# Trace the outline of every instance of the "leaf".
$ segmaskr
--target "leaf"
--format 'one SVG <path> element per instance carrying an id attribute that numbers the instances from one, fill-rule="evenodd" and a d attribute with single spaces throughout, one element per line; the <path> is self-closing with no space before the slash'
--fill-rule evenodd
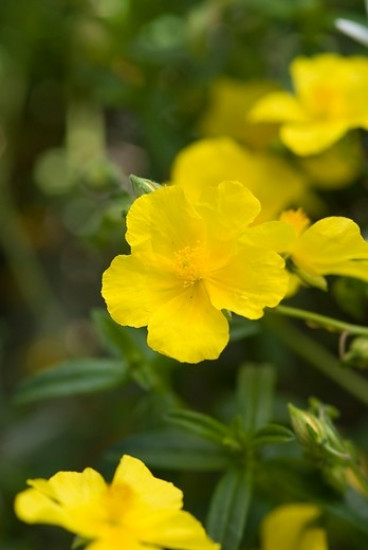
<path id="1" fill-rule="evenodd" d="M 103 341 L 107 347 L 114 355 L 123 356 L 127 361 L 131 365 L 141 364 L 147 360 L 148 356 L 153 356 L 153 352 L 147 347 L 145 340 L 141 331 L 127 327 L 122 327 L 113 320 L 104 309 L 94 309 L 92 313 L 92 317 L 98 331 Z"/>
<path id="2" fill-rule="evenodd" d="M 222 550 L 238 550 L 242 539 L 252 495 L 252 486 L 251 471 L 245 468 L 243 469 L 237 468 L 235 469 L 229 469 L 220 480 L 216 488 L 211 503 L 207 523 L 207 530 L 210 537 L 215 541 L 220 543 Z"/>
<path id="3" fill-rule="evenodd" d="M 237 341 L 256 335 L 260 330 L 260 323 L 256 321 L 251 321 L 239 316 L 232 314 L 231 318 L 230 327 L 230 341 Z"/>
<path id="4" fill-rule="evenodd" d="M 221 445 L 225 438 L 229 437 L 229 429 L 223 424 L 210 416 L 194 411 L 182 409 L 176 409 L 178 410 L 170 411 L 168 417 L 168 421 L 174 424 L 178 427 L 192 434 Z"/>
<path id="5" fill-rule="evenodd" d="M 152 467 L 174 470 L 205 471 L 221 470 L 228 467 L 230 462 L 229 456 L 221 447 L 193 435 L 184 433 L 180 431 L 172 429 L 162 429 L 131 436 L 127 438 L 109 451 L 106 458 L 115 462 L 119 460 L 124 453 L 130 454 L 139 458 Z"/>
<path id="6" fill-rule="evenodd" d="M 79 394 L 85 394 L 102 391 L 120 386 L 129 379 L 127 364 L 122 360 L 88 358 L 84 359 L 71 360 L 41 372 L 23 381 L 19 387 L 15 395 L 15 399 L 17 403 L 27 403 L 50 398 L 69 396 Z"/>
<path id="7" fill-rule="evenodd" d="M 261 365 L 247 364 L 240 369 L 237 384 L 237 405 L 240 415 L 242 416 L 244 428 L 246 432 L 254 432 L 266 425 L 269 421 L 271 416 L 275 381 L 275 371 L 272 365 L 265 364 Z"/>
<path id="8" fill-rule="evenodd" d="M 289 429 L 281 425 L 275 424 L 269 424 L 257 431 L 251 441 L 251 446 L 258 446 L 268 444 L 274 444 L 287 443 L 295 440 L 294 433 Z"/>

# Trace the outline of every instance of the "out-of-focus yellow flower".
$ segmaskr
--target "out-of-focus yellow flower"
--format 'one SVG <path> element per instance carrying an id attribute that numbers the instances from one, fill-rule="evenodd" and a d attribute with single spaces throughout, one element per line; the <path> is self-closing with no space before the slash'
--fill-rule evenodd
<path id="1" fill-rule="evenodd" d="M 364 239 L 357 224 L 345 217 L 326 217 L 311 225 L 309 220 L 301 209 L 284 212 L 280 217 L 281 221 L 289 225 L 292 231 L 288 241 L 284 241 L 277 247 L 280 252 L 283 246 L 283 251 L 292 262 L 296 269 L 297 274 L 306 282 L 313 283 L 313 278 L 323 284 L 323 275 L 337 275 L 354 277 L 368 282 L 368 244 Z"/>
<path id="2" fill-rule="evenodd" d="M 220 182 L 226 180 L 235 180 L 244 183 L 261 202 L 262 209 L 257 218 L 257 222 L 261 222 L 276 219 L 282 210 L 296 203 L 300 204 L 300 200 L 305 192 L 305 183 L 301 175 L 280 157 L 263 153 L 250 153 L 230 138 L 224 137 L 201 140 L 183 149 L 177 156 L 172 167 L 171 183 L 182 187 L 189 199 L 193 201 L 198 200 L 204 187 L 214 188 Z"/>
<path id="3" fill-rule="evenodd" d="M 352 133 L 318 155 L 299 158 L 299 165 L 305 171 L 308 181 L 312 186 L 320 189 L 329 190 L 339 189 L 352 184 L 361 173 L 363 168 L 364 156 L 361 142 L 357 135 Z"/>
<path id="4" fill-rule="evenodd" d="M 296 503 L 279 506 L 267 515 L 263 521 L 261 527 L 261 550 L 328 550 L 328 544 L 325 531 L 317 523 L 321 515 L 321 510 L 315 505 L 304 503 Z"/>
<path id="5" fill-rule="evenodd" d="M 277 89 L 276 84 L 265 81 L 250 81 L 246 82 L 226 77 L 221 77 L 213 82 L 210 91 L 208 106 L 199 124 L 199 132 L 205 136 L 213 137 L 220 136 L 229 136 L 243 143 L 252 148 L 259 149 L 265 148 L 278 135 L 278 125 L 274 123 L 266 124 L 250 122 L 248 116 L 248 112 L 261 97 Z"/>
<path id="6" fill-rule="evenodd" d="M 118 324 L 136 327 L 148 326 L 148 346 L 159 352 L 184 362 L 196 363 L 205 359 L 216 359 L 229 341 L 228 322 L 221 310 L 229 310 L 250 319 L 262 317 L 264 307 L 275 307 L 286 293 L 287 279 L 283 258 L 265 246 L 259 247 L 257 241 L 250 235 L 246 242 L 242 242 L 250 224 L 260 211 L 260 203 L 245 186 L 238 182 L 225 181 L 214 187 L 204 186 L 202 196 L 194 203 L 188 200 L 181 186 L 168 186 L 142 196 L 135 201 L 127 216 L 127 240 L 131 247 L 132 255 L 117 256 L 104 274 L 102 292 L 111 316 Z M 275 221 L 274 232 L 283 231 L 284 225 Z"/>
<path id="7" fill-rule="evenodd" d="M 58 525 L 90 542 L 88 550 L 110 550 L 120 548 L 127 550 L 140 550 L 165 548 L 179 550 L 219 550 L 219 545 L 210 540 L 200 523 L 190 514 L 182 510 L 183 493 L 171 483 L 155 478 L 141 461 L 125 454 L 121 460 L 111 484 L 107 484 L 99 473 L 88 467 L 82 472 L 59 472 L 49 479 L 36 479 L 27 481 L 31 487 L 18 495 L 15 502 L 15 510 L 19 518 L 28 523 L 42 523 Z"/>
<path id="8" fill-rule="evenodd" d="M 291 75 L 295 91 L 295 95 L 285 92 L 274 92 L 261 99 L 250 113 L 251 121 L 281 122 L 280 137 L 284 144 L 297 154 L 302 156 L 316 154 L 326 149 L 339 140 L 348 130 L 360 127 L 368 129 L 368 59 L 361 57 L 343 57 L 336 54 L 323 54 L 310 58 L 299 57 L 295 59 L 291 65 Z"/>

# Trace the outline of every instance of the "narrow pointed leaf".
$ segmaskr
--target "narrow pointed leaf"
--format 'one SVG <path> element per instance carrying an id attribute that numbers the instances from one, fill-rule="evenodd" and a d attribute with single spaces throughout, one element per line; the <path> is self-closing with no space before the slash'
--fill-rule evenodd
<path id="1" fill-rule="evenodd" d="M 193 411 L 181 409 L 169 412 L 168 421 L 178 427 L 192 434 L 221 445 L 225 438 L 229 437 L 229 430 L 225 425 L 213 418 L 207 415 Z"/>
<path id="2" fill-rule="evenodd" d="M 271 417 L 275 382 L 275 371 L 272 365 L 254 365 L 250 364 L 242 367 L 239 372 L 237 387 L 237 405 L 239 413 L 243 420 L 243 424 L 245 431 L 251 433 L 257 431 L 268 423 Z"/>
<path id="3" fill-rule="evenodd" d="M 229 469 L 220 480 L 216 488 L 211 503 L 207 523 L 207 529 L 208 533 L 212 539 L 221 544 L 222 550 L 238 550 L 242 539 L 246 522 L 252 494 L 252 478 L 251 471 L 247 469 Z"/>
<path id="4" fill-rule="evenodd" d="M 25 403 L 52 398 L 69 396 L 79 394 L 85 394 L 103 391 L 120 386 L 129 380 L 127 364 L 121 360 L 88 358 L 68 361 L 44 371 L 38 373 L 22 382 L 15 395 L 15 399 L 17 403 Z"/>

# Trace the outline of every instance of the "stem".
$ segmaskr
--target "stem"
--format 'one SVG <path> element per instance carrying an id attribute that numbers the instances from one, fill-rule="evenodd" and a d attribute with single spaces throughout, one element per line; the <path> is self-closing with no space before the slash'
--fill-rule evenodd
<path id="1" fill-rule="evenodd" d="M 337 320 L 333 318 L 309 311 L 293 307 L 281 305 L 272 310 L 274 312 L 283 315 L 304 320 L 313 324 L 331 331 L 344 332 L 353 335 L 364 335 L 368 336 L 368 327 L 352 324 Z"/>
<path id="2" fill-rule="evenodd" d="M 288 347 L 310 364 L 343 388 L 361 402 L 368 406 L 368 384 L 367 380 L 354 372 L 342 368 L 338 360 L 327 350 L 317 342 L 292 325 L 289 321 L 277 318 L 270 312 L 265 320 L 272 331 L 280 337 Z"/>

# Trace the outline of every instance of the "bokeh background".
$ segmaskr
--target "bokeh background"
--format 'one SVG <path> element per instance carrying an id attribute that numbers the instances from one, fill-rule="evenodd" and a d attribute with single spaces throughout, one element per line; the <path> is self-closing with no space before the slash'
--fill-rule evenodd
<path id="1" fill-rule="evenodd" d="M 106 357 L 108 353 L 90 313 L 105 306 L 100 295 L 101 274 L 115 255 L 128 250 L 124 240 L 124 215 L 133 197 L 128 175 L 132 173 L 160 182 L 168 181 L 172 162 L 180 149 L 204 135 L 202 120 L 209 108 L 214 82 L 226 77 L 240 81 L 271 81 L 282 86 L 289 86 L 288 64 L 295 56 L 331 52 L 366 55 L 366 49 L 337 31 L 333 23 L 338 16 L 365 23 L 366 17 L 362 0 L 182 0 L 0 0 L 0 268 L 2 316 L 0 322 L 1 381 L 0 396 L 0 545 L 3 550 L 68 549 L 71 537 L 54 528 L 23 526 L 12 514 L 13 495 L 23 488 L 27 477 L 47 477 L 58 470 L 79 470 L 90 464 L 109 473 L 114 468 L 100 458 L 115 443 L 158 422 L 162 401 L 131 382 L 119 389 L 88 395 L 51 399 L 29 404 L 18 403 L 14 397 L 18 385 L 27 377 L 60 362 L 88 357 Z M 245 361 L 271 361 L 277 365 L 279 398 L 275 407 L 275 419 L 287 423 L 285 403 L 288 399 L 303 405 L 311 394 L 340 408 L 342 429 L 367 451 L 368 410 L 341 387 L 289 350 L 285 338 L 266 327 L 262 330 L 248 328 L 248 332 L 240 332 L 215 366 L 210 363 L 194 366 L 168 366 L 176 391 L 193 407 L 227 417 L 237 365 Z M 367 136 L 359 135 L 363 148 L 360 168 L 349 185 L 314 190 L 322 213 L 353 217 L 363 229 L 368 227 Z M 364 325 L 368 319 L 368 286 L 341 280 L 333 283 L 329 295 L 313 289 L 295 298 L 295 303 Z M 188 506 L 201 516 L 213 484 L 212 474 L 202 479 L 199 492 L 196 474 L 174 474 L 186 491 Z M 317 332 L 315 338 L 336 355 L 336 337 Z"/>

